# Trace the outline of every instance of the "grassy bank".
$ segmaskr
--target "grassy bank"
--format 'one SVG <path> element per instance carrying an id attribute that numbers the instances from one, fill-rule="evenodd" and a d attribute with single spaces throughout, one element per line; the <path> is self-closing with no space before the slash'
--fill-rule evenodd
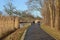
<path id="1" fill-rule="evenodd" d="M 50 28 L 50 27 L 43 25 L 41 25 L 41 28 L 53 37 L 57 40 L 60 40 L 60 32 L 59 32 L 55 30 Z"/>
<path id="2" fill-rule="evenodd" d="M 13 33 L 1 40 L 20 40 L 24 32 L 28 27 L 30 25 L 26 25 L 26 26 L 22 28 L 17 30 Z"/>

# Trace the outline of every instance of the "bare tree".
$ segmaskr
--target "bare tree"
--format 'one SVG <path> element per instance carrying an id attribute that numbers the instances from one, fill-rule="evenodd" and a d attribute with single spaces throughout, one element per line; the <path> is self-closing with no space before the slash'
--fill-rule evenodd
<path id="1" fill-rule="evenodd" d="M 7 5 L 4 5 L 4 9 L 7 14 L 12 15 L 14 14 L 15 7 L 13 5 L 11 1 L 8 1 Z"/>
<path id="2" fill-rule="evenodd" d="M 29 10 L 36 10 L 40 11 L 40 10 L 43 5 L 43 0 L 28 0 L 27 5 Z"/>

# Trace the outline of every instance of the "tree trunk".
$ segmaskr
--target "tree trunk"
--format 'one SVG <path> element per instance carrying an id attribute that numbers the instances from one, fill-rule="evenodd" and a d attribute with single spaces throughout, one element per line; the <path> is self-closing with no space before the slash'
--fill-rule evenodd
<path id="1" fill-rule="evenodd" d="M 55 19 L 56 17 L 55 22 L 55 28 L 56 30 L 60 30 L 60 0 L 55 0 L 56 5 L 55 3 L 55 8 L 56 12 L 55 10 L 56 14 L 56 16 Z"/>

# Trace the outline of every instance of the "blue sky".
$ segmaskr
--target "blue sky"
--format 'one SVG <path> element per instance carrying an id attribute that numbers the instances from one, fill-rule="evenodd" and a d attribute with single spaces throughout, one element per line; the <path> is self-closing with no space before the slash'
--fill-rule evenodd
<path id="1" fill-rule="evenodd" d="M 28 9 L 26 4 L 25 3 L 29 0 L 13 0 L 13 2 L 12 0 L 13 4 L 16 8 L 17 9 L 23 11 Z M 8 3 L 8 0 L 0 0 L 0 11 L 3 11 L 5 9 L 2 7 Z M 36 15 L 41 16 L 41 14 L 40 13 L 35 11 L 36 12 L 31 13 L 36 16 L 38 16 Z"/>
<path id="2" fill-rule="evenodd" d="M 19 10 L 27 10 L 27 5 L 24 3 L 28 1 L 27 0 L 14 0 L 12 1 L 15 7 Z M 0 0 L 0 10 L 1 10 L 5 9 L 2 7 L 8 3 L 8 0 Z"/>

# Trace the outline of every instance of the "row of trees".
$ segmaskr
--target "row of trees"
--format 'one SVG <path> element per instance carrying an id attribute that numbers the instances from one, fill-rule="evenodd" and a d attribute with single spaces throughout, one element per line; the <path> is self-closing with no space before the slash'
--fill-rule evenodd
<path id="1" fill-rule="evenodd" d="M 41 10 L 43 11 L 41 11 L 43 16 L 44 16 L 44 23 L 51 27 L 52 28 L 56 28 L 54 29 L 60 30 L 60 0 L 44 0 L 44 4 Z"/>
<path id="2" fill-rule="evenodd" d="M 22 11 L 17 10 L 15 6 L 13 4 L 11 0 L 9 0 L 7 4 L 5 5 L 4 6 L 4 10 L 8 15 L 13 16 L 18 16 L 23 19 L 25 20 L 29 20 L 29 19 L 33 20 L 41 18 L 39 16 L 35 17 L 31 12 L 29 9 L 30 9 L 30 6 L 28 10 Z M 29 5 L 28 3 L 27 5 Z M 32 9 L 33 9 L 33 8 L 32 7 Z"/>
<path id="3" fill-rule="evenodd" d="M 36 10 L 40 12 L 40 10 L 43 4 L 43 0 L 42 1 L 40 0 L 30 0 L 27 2 L 28 10 L 24 11 L 20 11 L 16 9 L 16 8 L 13 4 L 11 0 L 9 0 L 7 4 L 5 5 L 4 6 L 4 10 L 8 15 L 13 16 L 18 16 L 22 18 L 28 18 L 37 19 L 35 18 L 39 19 L 41 17 L 36 16 L 38 17 L 33 17 L 35 16 L 30 13 L 30 12 L 34 10 Z"/>
<path id="4" fill-rule="evenodd" d="M 43 23 L 51 27 L 51 28 L 55 28 L 56 30 L 60 30 L 60 0 L 28 0 L 27 5 L 30 10 L 38 10 L 40 13 L 41 11 L 41 13 L 43 17 Z"/>
<path id="5" fill-rule="evenodd" d="M 29 18 L 34 18 L 34 17 L 31 13 L 26 10 L 25 11 L 21 11 L 17 10 L 15 6 L 13 4 L 11 0 L 9 0 L 7 4 L 3 6 L 4 8 L 4 10 L 8 15 L 13 16 L 19 16 L 21 18 L 26 18 L 31 17 Z"/>

